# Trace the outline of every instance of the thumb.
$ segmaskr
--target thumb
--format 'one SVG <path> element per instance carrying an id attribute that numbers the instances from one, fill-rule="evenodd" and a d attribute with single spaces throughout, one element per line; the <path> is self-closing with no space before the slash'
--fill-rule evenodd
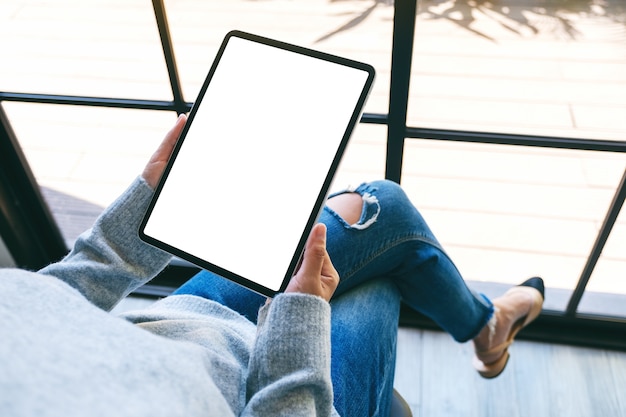
<path id="1" fill-rule="evenodd" d="M 151 157 L 142 174 L 143 177 L 151 188 L 155 188 L 164 170 L 169 158 L 184 127 L 187 119 L 186 115 L 181 114 L 172 128 L 166 135 L 158 148 Z"/>
<path id="2" fill-rule="evenodd" d="M 324 224 L 316 224 L 310 234 L 306 246 L 301 267 L 289 283 L 285 292 L 300 292 L 319 296 L 329 301 L 333 294 L 339 281 L 339 276 L 332 264 L 326 248 L 326 228 Z"/>
<path id="3" fill-rule="evenodd" d="M 307 274 L 321 274 L 325 256 L 327 255 L 326 250 L 326 229 L 325 225 L 320 223 L 315 225 L 311 231 L 305 247 L 301 269 L 305 269 Z"/>

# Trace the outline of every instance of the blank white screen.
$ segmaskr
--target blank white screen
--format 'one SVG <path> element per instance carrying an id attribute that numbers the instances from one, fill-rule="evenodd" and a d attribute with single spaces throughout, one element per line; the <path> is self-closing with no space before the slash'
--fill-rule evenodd
<path id="1" fill-rule="evenodd" d="M 368 78 L 368 72 L 231 36 L 182 145 L 143 232 L 169 245 L 276 291 L 281 285 L 325 179 Z M 318 114 L 323 123 L 310 121 L 310 114 Z"/>

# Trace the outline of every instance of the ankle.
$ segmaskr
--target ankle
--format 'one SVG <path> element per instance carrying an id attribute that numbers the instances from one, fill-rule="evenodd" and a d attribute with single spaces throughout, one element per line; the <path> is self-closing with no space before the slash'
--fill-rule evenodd
<path id="1" fill-rule="evenodd" d="M 473 340 L 475 347 L 477 351 L 486 351 L 490 349 L 493 345 L 493 341 L 496 333 L 496 329 L 498 322 L 498 308 L 494 306 L 494 310 L 492 316 L 486 324 L 481 331 Z"/>

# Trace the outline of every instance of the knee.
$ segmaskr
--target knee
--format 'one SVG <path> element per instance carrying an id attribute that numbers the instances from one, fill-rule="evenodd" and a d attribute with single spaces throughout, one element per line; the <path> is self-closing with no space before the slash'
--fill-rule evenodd
<path id="1" fill-rule="evenodd" d="M 421 230 L 425 233 L 431 233 L 425 220 L 419 210 L 413 203 L 404 190 L 399 184 L 389 180 L 382 180 L 370 183 L 372 193 L 378 200 L 381 207 L 381 211 L 387 219 L 391 218 L 394 224 L 404 224 L 412 228 Z"/>
<path id="2" fill-rule="evenodd" d="M 346 193 L 340 194 L 329 199 L 325 204 L 350 225 L 356 224 L 359 220 L 361 216 L 363 206 L 363 202 L 362 198 L 359 194 L 351 192 L 352 193 Z"/>
<path id="3" fill-rule="evenodd" d="M 397 183 L 390 180 L 381 180 L 370 183 L 371 188 L 372 186 L 373 193 L 383 206 L 388 207 L 388 208 L 393 207 L 400 210 L 410 208 L 411 210 L 416 209 L 415 207 L 402 187 Z"/>
<path id="4" fill-rule="evenodd" d="M 400 219 L 406 216 L 413 217 L 417 211 L 405 192 L 400 185 L 390 180 L 380 180 L 363 184 L 354 192 L 350 192 L 337 195 L 331 198 L 327 202 L 327 206 L 349 224 L 353 226 L 359 225 L 362 220 L 363 225 L 369 225 L 377 220 L 381 207 L 385 207 L 384 211 L 393 218 Z M 361 219 L 362 215 L 366 218 Z"/>
<path id="5" fill-rule="evenodd" d="M 378 180 L 370 183 L 370 186 L 377 192 L 376 194 L 380 196 L 385 196 L 385 198 L 396 200 L 408 200 L 408 197 L 405 192 L 403 188 L 397 183 L 393 181 L 385 179 L 386 180 Z"/>

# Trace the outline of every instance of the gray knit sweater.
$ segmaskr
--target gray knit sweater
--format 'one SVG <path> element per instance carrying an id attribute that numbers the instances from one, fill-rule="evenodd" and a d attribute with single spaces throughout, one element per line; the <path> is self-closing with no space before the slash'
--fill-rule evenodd
<path id="1" fill-rule="evenodd" d="M 0 269 L 0 416 L 165 416 L 287 416 L 336 415 L 332 405 L 332 387 L 330 377 L 330 307 L 322 298 L 299 294 L 279 295 L 260 311 L 258 327 L 228 308 L 205 299 L 188 295 L 172 296 L 159 301 L 146 310 L 127 313 L 122 319 L 108 313 L 122 298 L 157 274 L 169 262 L 169 255 L 140 241 L 137 235 L 138 225 L 153 192 L 140 177 L 98 220 L 92 229 L 82 235 L 66 258 L 35 273 L 16 269 Z"/>

